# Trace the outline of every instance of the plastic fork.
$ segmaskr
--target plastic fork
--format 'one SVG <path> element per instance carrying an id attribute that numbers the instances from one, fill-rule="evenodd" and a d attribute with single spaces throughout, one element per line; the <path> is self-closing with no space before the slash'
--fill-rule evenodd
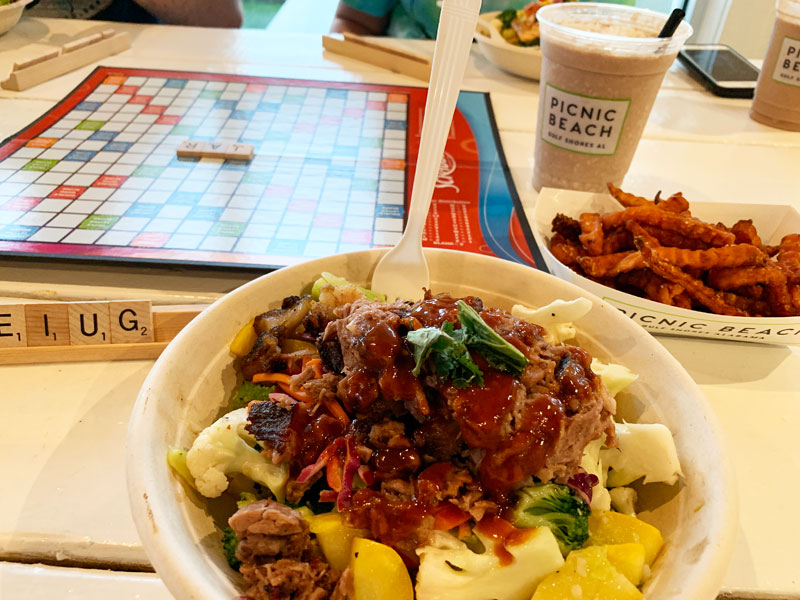
<path id="1" fill-rule="evenodd" d="M 454 111 L 481 5 L 481 0 L 444 0 L 437 33 L 416 169 L 406 227 L 401 239 L 378 263 L 374 272 L 371 285 L 374 291 L 386 294 L 388 299 L 415 299 L 421 296 L 422 288 L 431 285 L 427 262 L 422 249 L 422 236 Z"/>

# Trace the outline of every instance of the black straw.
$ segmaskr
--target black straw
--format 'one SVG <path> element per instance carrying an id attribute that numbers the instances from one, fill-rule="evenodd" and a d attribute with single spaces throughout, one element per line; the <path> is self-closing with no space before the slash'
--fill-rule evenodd
<path id="1" fill-rule="evenodd" d="M 681 8 L 677 8 L 672 11 L 657 37 L 660 38 L 667 38 L 672 37 L 685 16 L 685 12 Z"/>

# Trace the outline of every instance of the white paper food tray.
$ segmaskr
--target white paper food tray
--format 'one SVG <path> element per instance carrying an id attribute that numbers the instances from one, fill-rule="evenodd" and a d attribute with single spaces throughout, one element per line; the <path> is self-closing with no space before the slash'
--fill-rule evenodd
<path id="1" fill-rule="evenodd" d="M 594 282 L 580 275 L 558 261 L 549 251 L 552 219 L 559 212 L 576 219 L 584 212 L 606 213 L 619 210 L 623 207 L 607 193 L 590 193 L 544 188 L 539 195 L 532 217 L 528 217 L 531 228 L 550 272 L 595 294 L 614 305 L 631 319 L 653 333 L 773 344 L 800 345 L 800 317 L 730 317 L 670 306 L 635 296 Z M 690 208 L 693 216 L 710 223 L 721 222 L 730 227 L 739 219 L 752 219 L 764 244 L 776 245 L 784 235 L 800 232 L 800 213 L 792 206 L 717 202 L 694 202 L 690 201 Z"/>

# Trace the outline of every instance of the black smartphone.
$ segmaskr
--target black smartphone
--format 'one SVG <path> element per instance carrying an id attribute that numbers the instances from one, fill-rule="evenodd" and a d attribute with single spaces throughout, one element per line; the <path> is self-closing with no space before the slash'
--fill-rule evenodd
<path id="1" fill-rule="evenodd" d="M 719 44 L 686 44 L 679 52 L 678 57 L 697 78 L 716 95 L 727 97 L 752 98 L 760 70 L 740 54 L 727 45 Z"/>

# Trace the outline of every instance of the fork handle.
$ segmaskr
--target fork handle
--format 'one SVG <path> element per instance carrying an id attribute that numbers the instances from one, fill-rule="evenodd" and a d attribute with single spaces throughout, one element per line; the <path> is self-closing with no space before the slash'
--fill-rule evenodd
<path id="1" fill-rule="evenodd" d="M 421 136 L 421 143 L 417 160 L 409 213 L 404 236 L 421 238 L 439 171 L 460 88 L 467 62 L 482 0 L 444 0 L 441 11 L 432 63 L 430 85 L 427 95 Z"/>

